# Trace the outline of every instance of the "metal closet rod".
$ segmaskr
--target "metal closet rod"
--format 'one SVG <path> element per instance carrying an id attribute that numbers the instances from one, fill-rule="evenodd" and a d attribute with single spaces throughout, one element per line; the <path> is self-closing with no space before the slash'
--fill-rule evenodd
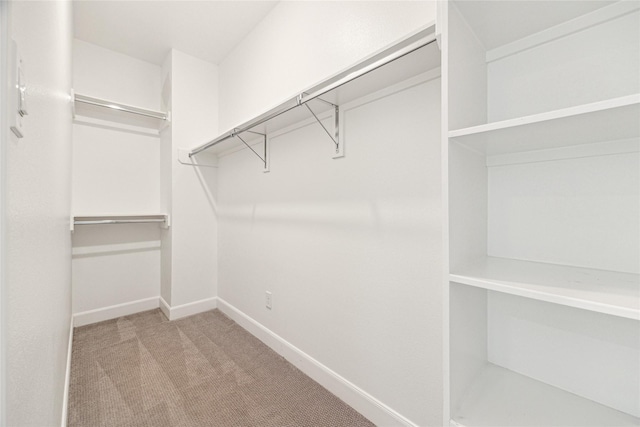
<path id="1" fill-rule="evenodd" d="M 74 225 L 90 225 L 113 224 L 139 223 L 163 223 L 167 221 L 164 219 L 111 219 L 107 220 L 78 220 L 74 221 Z"/>
<path id="2" fill-rule="evenodd" d="M 115 110 L 158 119 L 163 120 L 167 120 L 167 114 L 163 113 L 155 112 L 125 105 L 113 102 L 90 97 L 76 94 L 75 97 L 75 101 L 81 103 L 108 108 Z"/>
<path id="3" fill-rule="evenodd" d="M 322 96 L 335 89 L 405 56 L 436 41 L 436 36 L 432 33 L 426 37 L 420 33 L 406 41 L 407 45 L 391 53 L 387 54 L 388 50 L 383 52 L 373 58 L 371 63 L 363 67 L 353 70 L 349 70 L 334 77 L 325 82 L 320 84 L 321 88 L 311 93 L 303 92 L 294 98 L 286 101 L 277 107 L 247 122 L 238 128 L 234 128 L 230 133 L 220 136 L 190 151 L 189 157 L 193 156 L 239 134 L 247 131 L 306 103 Z M 389 50 L 393 50 L 396 48 L 391 48 Z"/>

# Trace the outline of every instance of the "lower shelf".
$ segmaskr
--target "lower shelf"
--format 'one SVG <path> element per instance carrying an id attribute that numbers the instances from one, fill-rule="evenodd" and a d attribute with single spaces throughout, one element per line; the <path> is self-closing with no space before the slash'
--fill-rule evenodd
<path id="1" fill-rule="evenodd" d="M 468 427 L 483 426 L 553 426 L 574 427 L 635 426 L 640 425 L 640 419 L 525 376 L 489 363 L 467 390 L 459 402 L 452 402 L 452 414 L 451 425 Z"/>
<path id="2" fill-rule="evenodd" d="M 640 276 L 636 274 L 609 271 L 493 257 L 485 257 L 462 267 L 450 274 L 450 281 L 496 291 L 617 316 L 640 320 Z"/>
<path id="3" fill-rule="evenodd" d="M 104 215 L 76 215 L 71 217 L 70 225 L 70 229 L 73 233 L 75 226 L 82 225 L 96 225 L 119 224 L 125 224 L 140 223 L 144 224 L 149 223 L 159 223 L 164 228 L 168 228 L 170 225 L 169 215 L 163 214 L 124 214 L 120 215 L 112 214 L 106 214 Z"/>

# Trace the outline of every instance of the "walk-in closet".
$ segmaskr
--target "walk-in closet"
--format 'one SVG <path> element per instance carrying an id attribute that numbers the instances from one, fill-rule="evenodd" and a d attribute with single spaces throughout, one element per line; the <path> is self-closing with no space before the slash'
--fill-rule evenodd
<path id="1" fill-rule="evenodd" d="M 2 140 L 1 161 L 0 426 L 296 426 L 603 427 L 640 425 L 640 0 L 212 1 L 8 1 L 1 2 Z"/>

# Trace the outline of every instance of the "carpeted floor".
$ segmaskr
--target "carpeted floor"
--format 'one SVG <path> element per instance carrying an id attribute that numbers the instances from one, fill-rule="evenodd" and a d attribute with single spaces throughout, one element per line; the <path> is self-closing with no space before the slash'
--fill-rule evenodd
<path id="1" fill-rule="evenodd" d="M 74 330 L 68 421 L 69 427 L 128 426 L 247 426 L 373 426 L 369 421 L 308 377 L 220 312 L 215 310 L 171 322 L 158 309 L 78 328 Z"/>

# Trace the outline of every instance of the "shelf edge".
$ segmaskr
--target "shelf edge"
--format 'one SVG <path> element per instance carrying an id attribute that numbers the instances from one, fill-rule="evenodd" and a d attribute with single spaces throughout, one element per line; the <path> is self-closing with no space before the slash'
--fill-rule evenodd
<path id="1" fill-rule="evenodd" d="M 554 120 L 614 109 L 634 105 L 640 105 L 640 94 L 634 94 L 621 97 L 556 110 L 495 122 L 449 131 L 447 136 L 451 139 L 486 133 L 523 126 L 546 122 Z"/>
<path id="2" fill-rule="evenodd" d="M 475 287 L 522 297 L 586 310 L 599 313 L 636 320 L 640 320 L 640 309 L 636 309 L 597 302 L 583 299 L 573 298 L 556 294 L 499 283 L 491 280 L 478 278 L 457 274 L 449 274 L 449 281 Z"/>
<path id="3" fill-rule="evenodd" d="M 74 102 L 80 102 L 113 109 L 114 111 L 118 111 L 135 114 L 140 113 L 159 120 L 164 121 L 168 120 L 168 113 L 160 111 L 143 108 L 122 103 L 91 96 L 80 94 L 74 92 Z"/>

